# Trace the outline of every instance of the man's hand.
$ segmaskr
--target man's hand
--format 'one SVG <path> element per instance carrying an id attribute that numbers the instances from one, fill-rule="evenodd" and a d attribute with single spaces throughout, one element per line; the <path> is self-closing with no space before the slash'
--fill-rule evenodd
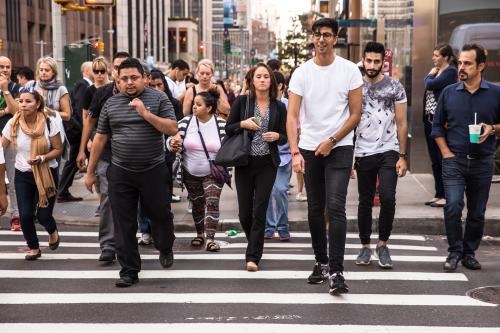
<path id="1" fill-rule="evenodd" d="M 179 133 L 178 133 L 171 139 L 170 144 L 170 146 L 173 152 L 180 152 L 182 149 L 182 144 L 183 142 Z"/>
<path id="2" fill-rule="evenodd" d="M 403 177 L 406 175 L 407 169 L 407 162 L 405 158 L 399 158 L 399 159 L 396 165 L 396 171 L 399 177 Z"/>
<path id="3" fill-rule="evenodd" d="M 480 144 L 487 140 L 487 138 L 491 135 L 494 130 L 493 126 L 483 123 L 479 124 L 482 126 L 483 132 L 479 137 L 479 141 L 478 143 Z"/>
<path id="4" fill-rule="evenodd" d="M 315 151 L 315 156 L 320 156 L 324 157 L 328 156 L 331 152 L 334 146 L 333 142 L 331 140 L 327 139 L 319 144 L 316 148 Z"/>
<path id="5" fill-rule="evenodd" d="M 0 74 L 0 90 L 5 91 L 9 90 L 8 89 L 8 84 L 10 80 L 5 74 Z"/>
<path id="6" fill-rule="evenodd" d="M 0 216 L 5 214 L 7 210 L 8 206 L 8 202 L 6 194 L 0 194 Z"/>
<path id="7" fill-rule="evenodd" d="M 96 176 L 93 172 L 91 174 L 88 170 L 86 174 L 85 173 L 84 182 L 86 187 L 92 194 L 93 192 L 93 185 L 95 185 L 97 181 L 97 177 Z"/>
<path id="8" fill-rule="evenodd" d="M 300 153 L 293 156 L 292 157 L 292 167 L 294 172 L 300 173 L 304 173 L 305 171 L 305 163 L 303 158 L 301 154 Z"/>
<path id="9" fill-rule="evenodd" d="M 84 170 L 86 167 L 86 163 L 87 157 L 85 153 L 85 152 L 80 151 L 77 156 L 76 161 L 77 166 L 80 170 Z"/>
<path id="10" fill-rule="evenodd" d="M 143 118 L 144 118 L 145 114 L 149 112 L 144 105 L 144 103 L 138 98 L 134 98 L 128 105 L 134 107 L 139 115 Z"/>
<path id="11" fill-rule="evenodd" d="M 443 159 L 455 157 L 455 154 L 453 152 L 449 151 L 443 154 L 441 155 L 443 155 Z"/>

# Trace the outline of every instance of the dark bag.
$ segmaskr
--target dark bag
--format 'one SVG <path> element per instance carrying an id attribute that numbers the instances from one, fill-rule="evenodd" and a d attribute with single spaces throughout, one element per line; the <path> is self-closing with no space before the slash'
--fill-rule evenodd
<path id="1" fill-rule="evenodd" d="M 249 142 L 248 133 L 245 129 L 240 133 L 236 134 L 230 137 L 226 136 L 222 143 L 220 148 L 214 160 L 215 164 L 226 167 L 232 167 L 245 166 L 248 164 L 249 146 Z M 249 118 L 248 117 L 249 101 L 249 96 L 246 97 L 245 115 L 245 119 Z"/>
<path id="2" fill-rule="evenodd" d="M 211 175 L 220 183 L 227 184 L 231 189 L 231 176 L 226 168 L 226 167 L 220 165 L 216 165 L 213 160 L 210 159 L 204 140 L 199 128 L 199 122 L 197 118 L 196 117 L 197 129 L 198 133 L 208 161 L 210 166 L 211 171 Z"/>

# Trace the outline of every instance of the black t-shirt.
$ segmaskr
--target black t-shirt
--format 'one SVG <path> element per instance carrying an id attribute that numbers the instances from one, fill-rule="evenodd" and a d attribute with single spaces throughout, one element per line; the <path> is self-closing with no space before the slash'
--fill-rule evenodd
<path id="1" fill-rule="evenodd" d="M 90 117 L 98 120 L 102 109 L 107 100 L 119 92 L 116 88 L 114 81 L 102 87 L 97 88 L 93 85 L 87 89 L 87 93 L 92 93 L 92 90 L 88 91 L 92 88 L 96 90 L 93 92 L 91 100 L 87 109 Z M 105 146 L 103 152 L 100 159 L 107 162 L 111 162 L 111 140 L 109 139 Z M 87 100 L 87 96 L 84 102 L 84 106 L 86 106 Z M 97 122 L 96 127 L 97 129 L 98 124 Z"/>
<path id="2" fill-rule="evenodd" d="M 8 90 L 11 94 L 14 99 L 19 97 L 19 90 L 21 86 L 14 82 L 10 82 L 8 85 Z M 13 116 L 10 113 L 0 117 L 0 134 L 3 129 L 7 123 Z M 8 106 L 2 92 L 0 90 L 0 109 L 4 109 Z"/>
<path id="3" fill-rule="evenodd" d="M 88 111 L 90 107 L 92 100 L 97 89 L 95 86 L 96 85 L 92 85 L 86 88 L 85 94 L 83 98 L 82 105 L 82 109 L 84 109 Z"/>

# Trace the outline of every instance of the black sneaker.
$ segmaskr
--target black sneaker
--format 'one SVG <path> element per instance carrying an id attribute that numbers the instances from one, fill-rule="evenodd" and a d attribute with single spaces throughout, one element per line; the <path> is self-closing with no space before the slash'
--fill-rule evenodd
<path id="1" fill-rule="evenodd" d="M 481 265 L 476 258 L 472 255 L 465 255 L 461 260 L 462 265 L 467 268 L 471 270 L 477 270 L 481 269 Z"/>
<path id="2" fill-rule="evenodd" d="M 113 262 L 115 259 L 115 252 L 111 250 L 103 250 L 99 258 L 99 261 L 108 262 Z"/>
<path id="3" fill-rule="evenodd" d="M 174 255 L 172 250 L 170 250 L 170 251 L 166 253 L 160 252 L 159 259 L 160 263 L 163 268 L 168 268 L 172 266 L 174 262 Z"/>
<path id="4" fill-rule="evenodd" d="M 443 266 L 443 269 L 446 271 L 455 271 L 459 262 L 460 258 L 457 254 L 453 253 L 450 253 L 447 258 Z"/>
<path id="5" fill-rule="evenodd" d="M 329 276 L 329 268 L 328 264 L 322 264 L 318 262 L 316 262 L 312 272 L 310 276 L 308 278 L 308 283 L 315 284 L 320 284 L 327 280 Z"/>
<path id="6" fill-rule="evenodd" d="M 116 280 L 115 285 L 116 287 L 123 288 L 129 287 L 139 282 L 139 281 L 138 277 L 134 277 L 126 275 L 125 275 Z"/>
<path id="7" fill-rule="evenodd" d="M 330 289 L 329 292 L 330 294 L 335 296 L 336 295 L 347 293 L 349 292 L 349 289 L 347 285 L 343 276 L 342 272 L 336 272 L 332 274 L 331 274 L 329 278 L 329 285 Z"/>

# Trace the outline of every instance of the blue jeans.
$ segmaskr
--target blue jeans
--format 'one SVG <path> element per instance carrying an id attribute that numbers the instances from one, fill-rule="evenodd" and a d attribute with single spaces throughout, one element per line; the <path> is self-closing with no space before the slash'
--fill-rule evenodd
<path id="1" fill-rule="evenodd" d="M 22 230 L 25 239 L 29 248 L 32 249 L 39 249 L 39 244 L 35 226 L 33 212 L 34 212 L 38 202 L 38 189 L 32 172 L 22 172 L 16 169 L 15 172 L 15 186 Z M 56 197 L 55 195 L 48 199 L 48 206 L 44 208 L 37 207 L 37 220 L 45 229 L 50 235 L 57 229 L 55 220 L 52 215 Z M 56 168 L 50 169 L 57 189 L 58 183 L 58 176 Z"/>
<path id="2" fill-rule="evenodd" d="M 305 161 L 305 180 L 308 202 L 308 219 L 312 243 L 316 261 L 322 263 L 329 263 L 330 273 L 344 270 L 343 264 L 345 248 L 347 219 L 346 214 L 346 202 L 347 190 L 350 177 L 353 159 L 353 146 L 341 146 L 332 150 L 328 156 L 324 157 L 315 156 L 315 152 L 301 149 L 301 153 Z M 325 207 L 329 218 L 328 242 L 326 232 L 325 219 Z"/>
<path id="3" fill-rule="evenodd" d="M 266 226 L 265 233 L 273 233 L 277 230 L 281 237 L 289 237 L 288 214 L 288 196 L 289 182 L 291 175 L 291 160 L 289 163 L 278 168 L 276 177 L 269 202 L 266 215 Z"/>
<path id="4" fill-rule="evenodd" d="M 139 204 L 137 218 L 139 223 L 139 227 L 142 234 L 151 234 L 151 221 L 146 215 L 141 205 L 142 204 Z"/>
<path id="5" fill-rule="evenodd" d="M 494 162 L 493 156 L 471 159 L 466 156 L 460 155 L 454 157 L 443 159 L 443 177 L 446 199 L 446 204 L 444 208 L 444 219 L 449 246 L 448 251 L 459 256 L 468 255 L 473 255 L 478 248 L 483 234 L 485 214 L 493 174 Z M 462 223 L 461 219 L 464 206 L 464 192 L 467 198 L 467 213 L 465 229 L 465 234 L 462 230 Z"/>

